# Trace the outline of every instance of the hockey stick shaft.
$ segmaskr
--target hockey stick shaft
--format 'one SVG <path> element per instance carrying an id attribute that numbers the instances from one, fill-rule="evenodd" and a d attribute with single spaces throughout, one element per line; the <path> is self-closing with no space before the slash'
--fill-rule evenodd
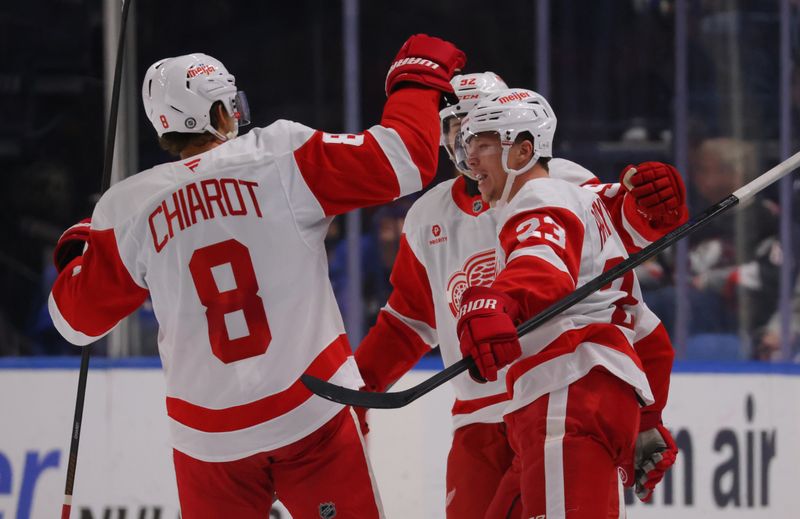
<path id="1" fill-rule="evenodd" d="M 798 152 L 705 211 L 646 247 L 597 277 L 578 288 L 573 292 L 517 327 L 518 336 L 522 336 L 537 328 L 556 315 L 561 313 L 647 260 L 743 201 L 747 200 L 777 180 L 788 174 L 800 165 L 800 152 Z M 473 366 L 475 361 L 470 357 L 466 357 L 414 387 L 394 393 L 361 392 L 338 386 L 304 375 L 300 378 L 313 392 L 327 399 L 343 404 L 374 408 L 395 408 L 404 406 L 427 393 Z"/>
<path id="2" fill-rule="evenodd" d="M 109 108 L 109 120 L 106 135 L 106 142 L 101 183 L 101 194 L 109 188 L 113 161 L 118 113 L 126 29 L 129 10 L 133 0 L 123 0 L 118 44 L 116 58 L 111 100 Z M 66 519 L 70 517 L 77 460 L 82 424 L 82 420 L 89 366 L 90 352 L 90 345 L 82 348 L 75 408 L 65 486 L 64 502 L 62 506 L 61 518 Z"/>

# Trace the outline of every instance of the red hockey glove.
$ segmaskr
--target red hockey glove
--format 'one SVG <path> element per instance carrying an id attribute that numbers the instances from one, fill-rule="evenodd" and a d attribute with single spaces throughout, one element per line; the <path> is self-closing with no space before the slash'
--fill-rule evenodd
<path id="1" fill-rule="evenodd" d="M 74 259 L 83 254 L 85 245 L 89 240 L 89 234 L 91 223 L 91 218 L 86 218 L 68 228 L 61 236 L 58 241 L 53 253 L 53 261 L 56 268 L 59 273 Z"/>
<path id="2" fill-rule="evenodd" d="M 645 162 L 636 166 L 630 165 L 623 169 L 620 178 L 620 182 L 624 187 L 635 199 L 637 209 L 656 227 L 673 225 L 685 220 L 688 214 L 685 204 L 686 192 L 680 173 L 671 165 L 658 162 Z"/>
<path id="3" fill-rule="evenodd" d="M 460 342 L 460 347 L 463 357 L 472 356 L 475 361 L 477 370 L 471 369 L 470 374 L 476 382 L 496 381 L 498 370 L 521 356 L 521 349 L 514 322 L 520 312 L 516 302 L 504 293 L 489 287 L 475 286 L 467 289 L 462 295 L 457 332 Z"/>
<path id="4" fill-rule="evenodd" d="M 400 83 L 409 82 L 420 84 L 448 93 L 454 93 L 450 80 L 456 72 L 463 68 L 466 61 L 465 54 L 451 43 L 441 39 L 423 34 L 418 34 L 410 37 L 401 48 L 390 67 L 386 78 L 385 89 L 387 95 L 392 93 Z"/>
<path id="5" fill-rule="evenodd" d="M 634 474 L 633 481 L 629 478 L 625 483 L 627 487 L 635 484 L 634 492 L 642 502 L 649 502 L 655 487 L 662 479 L 667 470 L 675 463 L 678 452 L 677 447 L 671 434 L 662 424 L 658 424 L 656 427 L 641 431 L 637 437 L 634 453 L 633 462 L 628 464 L 625 468 L 627 474 Z"/>

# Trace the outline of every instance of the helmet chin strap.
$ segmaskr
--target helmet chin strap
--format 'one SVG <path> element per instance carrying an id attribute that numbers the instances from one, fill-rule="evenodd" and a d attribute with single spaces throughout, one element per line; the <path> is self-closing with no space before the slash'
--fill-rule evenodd
<path id="1" fill-rule="evenodd" d="M 222 142 L 226 142 L 235 138 L 238 134 L 238 118 L 234 116 L 229 115 L 227 116 L 233 120 L 233 129 L 223 134 L 218 130 L 209 122 L 204 129 L 213 135 Z M 223 111 L 227 114 L 234 114 L 235 112 L 232 106 L 228 106 L 232 101 L 228 100 L 228 104 L 224 104 Z"/>
<path id="2" fill-rule="evenodd" d="M 209 132 L 222 142 L 226 142 L 234 138 L 238 135 L 238 124 L 234 123 L 234 128 L 230 131 L 224 134 L 219 131 L 210 124 L 205 127 L 204 130 Z"/>
<path id="3" fill-rule="evenodd" d="M 519 169 L 513 169 L 508 166 L 508 157 L 511 146 L 507 146 L 503 145 L 502 158 L 501 157 L 503 168 L 507 175 L 502 194 L 499 199 L 495 202 L 494 207 L 501 208 L 508 204 L 508 200 L 514 179 L 518 176 L 528 171 L 533 167 L 540 157 L 540 153 L 535 153 L 528 163 Z"/>

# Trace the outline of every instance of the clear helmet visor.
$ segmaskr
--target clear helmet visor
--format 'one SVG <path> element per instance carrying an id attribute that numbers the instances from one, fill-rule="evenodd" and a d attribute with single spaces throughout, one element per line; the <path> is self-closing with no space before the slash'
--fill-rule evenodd
<path id="1" fill-rule="evenodd" d="M 475 177 L 470 166 L 470 162 L 478 162 L 482 159 L 493 156 L 500 157 L 502 154 L 502 148 L 498 132 L 485 132 L 478 134 L 472 133 L 468 131 L 458 131 L 454 140 L 454 154 L 456 165 L 465 175 L 474 180 Z"/>
<path id="2" fill-rule="evenodd" d="M 456 137 L 460 132 L 461 124 L 461 119 L 460 115 L 455 113 L 443 120 L 442 125 L 441 145 L 444 147 L 452 161 L 455 163 L 455 159 L 454 144 Z"/>
<path id="3" fill-rule="evenodd" d="M 226 100 L 222 101 L 224 109 L 230 116 L 233 122 L 232 128 L 226 128 L 227 131 L 223 133 L 215 128 L 210 122 L 204 127 L 204 131 L 209 132 L 223 142 L 235 138 L 238 134 L 239 128 L 250 123 L 250 110 L 246 95 L 243 91 L 237 91 L 233 97 Z"/>
<path id="4" fill-rule="evenodd" d="M 236 121 L 238 127 L 245 126 L 251 123 L 251 117 L 249 105 L 245 91 L 237 91 L 237 92 L 232 101 L 232 106 L 233 112 L 231 114 Z"/>

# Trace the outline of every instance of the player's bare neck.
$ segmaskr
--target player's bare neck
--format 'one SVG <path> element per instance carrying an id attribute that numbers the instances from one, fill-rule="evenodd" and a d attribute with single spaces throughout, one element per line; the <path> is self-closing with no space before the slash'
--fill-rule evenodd
<path id="1" fill-rule="evenodd" d="M 539 178 L 544 178 L 549 177 L 549 173 L 538 161 L 532 168 L 532 169 L 514 178 L 511 190 L 509 196 L 509 200 L 511 200 L 527 181 Z"/>
<path id="2" fill-rule="evenodd" d="M 185 159 L 211 150 L 223 143 L 217 139 L 216 139 L 199 146 L 193 145 L 186 146 L 180 155 L 181 159 Z"/>

